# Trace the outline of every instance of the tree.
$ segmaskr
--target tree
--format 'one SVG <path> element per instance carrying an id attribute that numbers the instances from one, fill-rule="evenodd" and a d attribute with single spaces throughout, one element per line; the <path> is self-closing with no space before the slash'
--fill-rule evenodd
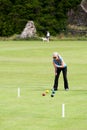
<path id="1" fill-rule="evenodd" d="M 39 0 L 0 0 L 0 36 L 8 36 L 12 35 L 16 33 L 16 34 L 20 34 L 28 20 L 33 20 L 36 26 L 37 32 L 40 34 L 45 34 L 48 29 L 52 35 L 55 35 L 66 29 L 67 21 L 67 12 L 70 8 L 74 8 L 82 1 L 80 0 L 74 0 L 76 1 L 70 0 L 43 0 L 45 1 Z"/>

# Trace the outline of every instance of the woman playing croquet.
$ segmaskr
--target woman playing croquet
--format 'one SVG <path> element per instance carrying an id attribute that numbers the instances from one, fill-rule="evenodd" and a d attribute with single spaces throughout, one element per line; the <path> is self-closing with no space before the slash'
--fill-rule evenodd
<path id="1" fill-rule="evenodd" d="M 53 89 L 52 94 L 56 93 L 54 92 L 58 90 L 58 82 L 60 74 L 61 70 L 63 74 L 64 85 L 64 89 L 67 90 L 69 89 L 68 85 L 67 72 L 67 66 L 64 61 L 62 57 L 56 52 L 54 52 L 53 55 L 53 64 L 55 71 L 55 76 Z"/>

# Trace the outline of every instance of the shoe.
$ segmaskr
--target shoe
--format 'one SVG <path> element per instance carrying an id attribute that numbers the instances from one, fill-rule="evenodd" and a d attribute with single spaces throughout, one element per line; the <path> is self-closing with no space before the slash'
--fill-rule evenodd
<path id="1" fill-rule="evenodd" d="M 68 91 L 70 89 L 66 88 L 65 91 Z"/>

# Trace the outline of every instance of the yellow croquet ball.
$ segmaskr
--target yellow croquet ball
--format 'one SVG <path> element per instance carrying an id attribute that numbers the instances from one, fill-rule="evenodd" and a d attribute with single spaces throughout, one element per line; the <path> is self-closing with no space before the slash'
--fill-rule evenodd
<path id="1" fill-rule="evenodd" d="M 46 90 L 46 93 L 49 93 L 49 90 Z"/>

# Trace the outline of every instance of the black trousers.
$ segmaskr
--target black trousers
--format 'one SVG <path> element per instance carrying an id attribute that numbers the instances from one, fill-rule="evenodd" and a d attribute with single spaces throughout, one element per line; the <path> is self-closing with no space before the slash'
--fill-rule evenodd
<path id="1" fill-rule="evenodd" d="M 63 68 L 57 68 L 57 75 L 55 75 L 54 84 L 53 88 L 55 89 L 53 90 L 57 90 L 58 89 L 58 85 L 60 73 L 62 71 L 63 74 L 64 86 L 65 89 L 69 89 L 68 85 L 67 72 L 67 67 Z"/>

